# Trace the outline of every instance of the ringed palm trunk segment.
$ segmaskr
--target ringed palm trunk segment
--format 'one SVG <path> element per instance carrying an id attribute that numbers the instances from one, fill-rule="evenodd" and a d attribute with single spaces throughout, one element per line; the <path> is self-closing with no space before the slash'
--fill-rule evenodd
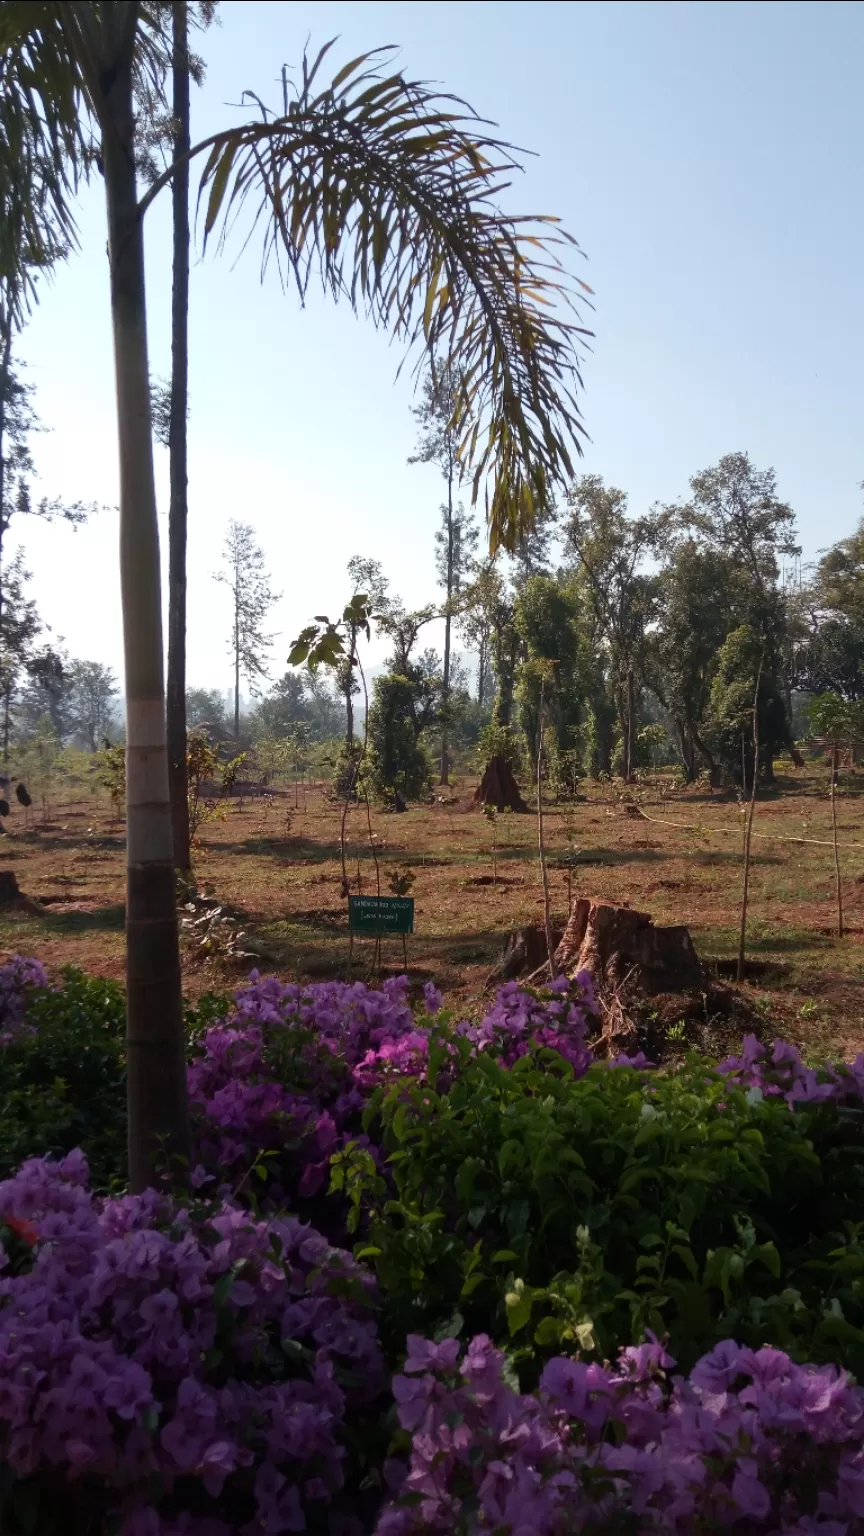
<path id="1" fill-rule="evenodd" d="M 169 541 L 169 614 L 167 708 L 167 732 L 174 866 L 185 874 L 191 867 L 187 778 L 186 651 L 188 477 L 187 454 L 189 255 L 190 238 L 189 209 L 190 87 L 188 48 L 188 6 L 183 0 L 173 6 L 173 104 L 175 127 L 173 148 L 177 167 L 172 185 L 173 229 L 171 411 L 169 437 L 170 474 Z"/>
<path id="2" fill-rule="evenodd" d="M 137 203 L 133 153 L 132 78 L 131 67 L 118 69 L 106 103 L 109 115 L 101 136 L 108 221 L 120 471 L 120 554 L 127 719 L 127 1004 L 129 1177 L 134 1191 L 152 1184 L 154 1159 L 163 1155 L 188 1159 L 189 1145 L 180 972 L 167 763 L 158 533 L 151 439 L 143 239 Z"/>

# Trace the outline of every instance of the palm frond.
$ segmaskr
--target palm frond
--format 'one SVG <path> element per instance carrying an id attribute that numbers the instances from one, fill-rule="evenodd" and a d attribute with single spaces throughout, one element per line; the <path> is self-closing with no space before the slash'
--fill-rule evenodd
<path id="1" fill-rule="evenodd" d="M 7 0 L 0 7 L 0 276 L 8 318 L 17 327 L 32 302 L 37 274 L 53 265 L 76 240 L 73 200 L 80 170 L 83 144 L 78 71 L 68 58 L 56 6 Z"/>
<path id="2" fill-rule="evenodd" d="M 564 258 L 579 248 L 553 217 L 514 217 L 499 202 L 522 163 L 513 147 L 496 138 L 463 101 L 387 70 L 392 49 L 380 49 L 350 61 L 321 89 L 317 84 L 329 44 L 303 70 L 286 115 L 274 116 L 259 102 L 260 118 L 210 139 L 199 192 L 206 238 L 216 230 L 221 245 L 242 215 L 264 231 L 262 267 L 275 258 L 282 277 L 294 280 L 302 301 L 314 275 L 335 298 L 344 297 L 403 343 L 458 380 L 452 424 L 459 441 L 459 459 L 475 500 L 484 492 L 492 546 L 513 547 L 551 500 L 553 486 L 573 475 L 573 453 L 581 454 L 579 345 L 592 333 L 579 323 L 581 301 L 591 290 L 568 272 Z"/>

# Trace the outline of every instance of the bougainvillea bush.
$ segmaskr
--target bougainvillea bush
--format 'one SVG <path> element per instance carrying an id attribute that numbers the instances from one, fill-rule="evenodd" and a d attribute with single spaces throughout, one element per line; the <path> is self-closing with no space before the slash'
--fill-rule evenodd
<path id="1" fill-rule="evenodd" d="M 225 1006 L 190 1015 L 189 1082 L 195 1141 L 192 1193 L 125 1198 L 113 1186 L 122 1174 L 122 994 L 71 974 L 51 989 L 31 962 L 17 960 L 0 981 L 0 1156 L 67 1152 L 74 1132 L 96 1157 L 98 1193 L 91 1193 L 82 1154 L 29 1161 L 0 1188 L 0 1529 L 14 1536 L 279 1536 L 279 1532 L 536 1532 L 736 1529 L 835 1536 L 864 1529 L 862 1391 L 844 1372 L 864 1377 L 864 1062 L 811 1068 L 789 1045 L 746 1039 L 736 1057 L 657 1071 L 641 1057 L 593 1060 L 590 1042 L 597 1032 L 589 977 L 536 993 L 511 983 L 474 1019 L 448 1014 L 434 985 L 413 1008 L 407 982 L 287 984 L 254 975 Z"/>
<path id="2" fill-rule="evenodd" d="M 418 1337 L 409 1338 L 405 1368 L 392 1382 L 401 1425 L 412 1436 L 410 1466 L 399 1497 L 382 1513 L 378 1536 L 432 1536 L 479 1531 L 522 1533 L 657 1531 L 688 1534 L 726 1529 L 833 1536 L 864 1529 L 864 1393 L 833 1367 L 798 1367 L 781 1351 L 744 1349 L 728 1341 L 698 1362 L 687 1379 L 671 1375 L 675 1362 L 656 1340 L 621 1350 L 613 1368 L 557 1357 L 545 1365 L 536 1394 L 521 1396 L 507 1379 L 506 1357 L 481 1335 L 463 1349 L 455 1339 L 436 1344 Z"/>
<path id="3" fill-rule="evenodd" d="M 189 1069 L 189 1086 L 200 1162 L 210 1173 L 234 1189 L 247 1187 L 253 1166 L 265 1176 L 266 1192 L 275 1204 L 311 1200 L 328 1190 L 332 1155 L 347 1146 L 363 1148 L 374 1163 L 377 1147 L 363 1129 L 362 1117 L 373 1091 L 383 1085 L 424 1076 L 433 1020 L 441 1008 L 441 994 L 429 984 L 417 1017 L 409 1004 L 407 977 L 390 979 L 374 990 L 361 983 L 286 984 L 253 974 L 250 984 L 237 991 L 231 1015 L 197 1037 Z M 454 1022 L 451 1058 L 455 1068 L 465 1049 L 511 1065 L 538 1050 L 550 1049 L 580 1077 L 592 1062 L 587 1043 L 593 1000 L 587 975 L 572 985 L 565 979 L 543 1000 L 519 990 L 516 984 L 503 988 L 486 1016 L 479 1022 Z M 326 1203 L 314 1207 L 319 1219 L 328 1222 Z"/>
<path id="4" fill-rule="evenodd" d="M 84 1156 L 74 1153 L 59 1163 L 33 1159 L 0 1188 L 3 1248 L 0 1317 L 0 1529 L 49 1533 L 118 1531 L 123 1536 L 225 1536 L 238 1529 L 252 1536 L 328 1527 L 333 1512 L 344 1511 L 343 1531 L 364 1529 L 347 1517 L 363 1505 L 349 1453 L 352 1417 L 367 1416 L 386 1383 L 373 1312 L 373 1281 L 347 1254 L 331 1248 L 322 1235 L 291 1217 L 257 1221 L 246 1211 L 226 1204 L 178 1203 L 159 1193 L 99 1201 L 89 1194 Z"/>

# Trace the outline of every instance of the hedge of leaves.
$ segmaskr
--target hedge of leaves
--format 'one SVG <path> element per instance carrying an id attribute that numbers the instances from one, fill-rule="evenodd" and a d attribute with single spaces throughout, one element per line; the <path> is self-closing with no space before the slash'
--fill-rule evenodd
<path id="1" fill-rule="evenodd" d="M 125 1197 L 114 1190 L 122 1160 L 122 997 L 71 974 L 52 992 L 32 961 L 0 969 L 0 1125 L 9 1107 L 11 1130 L 0 1149 L 63 1152 L 76 1126 L 99 1167 L 93 1193 L 82 1153 L 32 1158 L 0 1186 L 0 1530 L 133 1536 L 275 1536 L 293 1530 L 390 1533 L 749 1530 L 838 1536 L 864 1526 L 864 1280 L 864 1063 L 810 1069 L 789 1046 L 747 1039 L 739 1056 L 713 1066 L 696 1057 L 674 1072 L 652 1071 L 644 1060 L 591 1061 L 592 995 L 588 977 L 534 995 L 511 983 L 478 1022 L 449 1016 L 433 986 L 415 1012 L 405 982 L 293 985 L 254 976 L 218 1018 L 212 1002 L 190 1020 L 189 1083 L 197 1147 L 190 1194 Z"/>

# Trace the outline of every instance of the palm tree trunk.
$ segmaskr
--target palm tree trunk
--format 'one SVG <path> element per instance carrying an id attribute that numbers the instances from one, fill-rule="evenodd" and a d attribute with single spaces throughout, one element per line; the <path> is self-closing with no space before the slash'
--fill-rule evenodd
<path id="1" fill-rule="evenodd" d="M 186 698 L 186 614 L 187 592 L 186 563 L 188 505 L 187 432 L 188 388 L 189 217 L 189 163 L 184 157 L 190 148 L 190 82 L 188 62 L 188 8 L 185 0 L 178 0 L 172 11 L 173 43 L 173 107 L 174 123 L 173 152 L 177 168 L 173 180 L 172 370 L 169 440 L 170 467 L 167 728 L 169 778 L 175 867 L 186 874 L 191 866 L 186 764 L 187 744 Z"/>
<path id="2" fill-rule="evenodd" d="M 186 1090 L 182 1003 L 166 747 L 159 548 L 151 436 L 143 236 L 136 195 L 131 49 L 104 80 L 105 98 L 102 145 L 107 211 L 117 400 L 120 473 L 120 554 L 127 719 L 127 1036 L 129 1177 L 134 1191 L 152 1184 L 156 1156 L 188 1159 L 190 1147 Z"/>

